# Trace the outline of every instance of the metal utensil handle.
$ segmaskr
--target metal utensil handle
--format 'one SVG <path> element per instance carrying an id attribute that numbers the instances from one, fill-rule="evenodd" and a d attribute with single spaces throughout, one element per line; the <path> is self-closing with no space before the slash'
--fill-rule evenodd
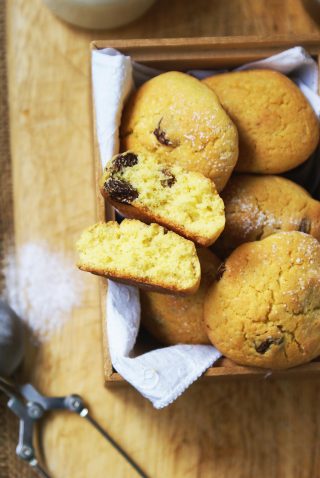
<path id="1" fill-rule="evenodd" d="M 59 409 L 65 409 L 75 413 L 84 418 L 113 446 L 134 469 L 141 478 L 149 478 L 140 467 L 126 452 L 101 426 L 101 425 L 92 418 L 89 414 L 88 408 L 85 405 L 81 396 L 74 394 L 62 397 L 47 397 L 41 394 L 29 383 L 19 387 L 19 389 L 24 398 L 29 401 L 29 406 L 33 406 L 37 405 L 39 409 L 47 411 Z M 33 419 L 40 419 L 41 414 Z"/>
<path id="2" fill-rule="evenodd" d="M 101 427 L 99 423 L 94 420 L 89 414 L 90 413 L 84 414 L 84 413 L 80 415 L 87 420 L 105 439 L 111 443 L 111 444 L 125 459 L 135 470 L 139 476 L 143 478 L 147 478 L 149 477 L 145 473 L 140 467 L 125 451 L 105 430 Z"/>
<path id="3" fill-rule="evenodd" d="M 38 464 L 34 465 L 31 465 L 33 468 L 41 478 L 51 478 L 43 468 Z"/>

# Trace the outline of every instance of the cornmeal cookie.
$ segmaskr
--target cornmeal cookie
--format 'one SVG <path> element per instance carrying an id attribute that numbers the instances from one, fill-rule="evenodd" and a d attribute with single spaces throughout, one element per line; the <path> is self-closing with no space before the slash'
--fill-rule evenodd
<path id="1" fill-rule="evenodd" d="M 316 116 L 307 100 L 300 90 L 289 78 L 278 72 L 269 70 L 249 70 L 244 71 L 221 74 L 204 79 L 204 83 L 215 91 L 224 107 L 238 128 L 239 136 L 239 157 L 236 169 L 241 172 L 276 174 L 292 169 L 305 161 L 315 149 L 319 140 L 319 124 Z"/>
<path id="2" fill-rule="evenodd" d="M 131 98 L 125 108 L 122 120 L 121 128 L 122 150 L 132 150 L 138 152 L 151 152 L 160 160 L 172 164 L 177 164 L 189 170 L 197 171 L 213 180 L 218 191 L 222 190 L 235 166 L 238 155 L 238 135 L 235 126 L 221 106 L 217 97 L 210 88 L 191 76 L 180 72 L 168 72 L 155 77 L 143 84 Z"/>
<path id="3" fill-rule="evenodd" d="M 236 249 L 226 261 L 206 297 L 204 315 L 209 337 L 213 344 L 227 357 L 242 365 L 255 366 L 273 369 L 284 369 L 307 362 L 320 355 L 320 244 L 314 237 L 301 232 L 280 232 L 261 241 L 243 244 Z"/>
<path id="4" fill-rule="evenodd" d="M 126 152 L 115 156 L 107 165 L 101 183 L 101 191 L 104 197 L 123 214 L 127 217 L 139 219 L 147 223 L 155 222 L 186 237 L 203 246 L 208 246 L 214 242 L 221 233 L 225 224 L 224 205 L 222 200 L 218 194 L 212 181 L 199 173 L 186 170 L 176 165 L 168 165 L 158 162 L 152 153 L 140 153 Z"/>
<path id="5" fill-rule="evenodd" d="M 312 198 L 307 191 L 290 180 L 276 176 L 237 175 L 231 178 L 223 192 L 222 197 L 225 204 L 226 224 L 224 231 L 214 246 L 217 252 L 221 257 L 225 257 L 234 249 L 242 243 L 259 240 L 279 231 L 291 231 L 295 230 L 313 235 L 316 239 L 320 240 L 320 203 Z"/>
<path id="6" fill-rule="evenodd" d="M 82 270 L 123 282 L 155 290 L 160 290 L 183 294 L 191 294 L 196 292 L 200 283 L 200 264 L 194 243 L 156 224 L 147 225 L 137 220 L 124 219 L 120 224 L 113 221 L 95 224 L 84 231 L 77 243 L 77 248 L 79 255 L 78 267 Z"/>
<path id="7" fill-rule="evenodd" d="M 156 338 L 162 343 L 171 345 L 180 343 L 193 344 L 209 344 L 210 342 L 207 335 L 203 319 L 203 312 L 204 298 L 208 289 L 213 282 L 218 268 L 221 261 L 207 249 L 199 248 L 198 252 L 201 268 L 201 282 L 197 293 L 189 297 L 181 297 L 153 292 L 141 291 L 140 295 L 142 311 L 142 322 L 145 328 Z"/>

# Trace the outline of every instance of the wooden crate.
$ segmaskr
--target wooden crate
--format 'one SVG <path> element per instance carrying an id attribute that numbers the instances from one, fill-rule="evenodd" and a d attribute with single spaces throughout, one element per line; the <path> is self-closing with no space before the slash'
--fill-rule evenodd
<path id="1" fill-rule="evenodd" d="M 167 70 L 212 69 L 234 68 L 248 62 L 265 58 L 294 46 L 303 46 L 315 59 L 319 66 L 320 56 L 320 46 L 319 39 L 308 36 L 293 37 L 273 36 L 271 37 L 226 37 L 163 39 L 151 40 L 114 40 L 94 41 L 91 45 L 91 49 L 100 49 L 108 47 L 114 48 L 136 61 L 152 67 Z M 320 374 L 320 357 L 310 363 L 284 371 L 275 371 L 269 372 L 264 369 L 240 366 L 225 358 L 221 358 L 215 365 L 207 370 L 203 377 L 207 379 L 248 377 L 252 378 L 285 377 L 307 376 Z M 105 385 L 128 383 L 113 369 L 109 353 L 106 329 L 106 318 L 105 301 L 107 289 L 105 280 L 101 278 L 100 285 L 101 315 L 103 334 L 103 350 Z M 114 219 L 114 210 L 105 203 L 97 187 L 97 220 Z M 97 185 L 102 172 L 99 153 L 96 139 L 94 119 L 93 118 L 96 183 Z"/>

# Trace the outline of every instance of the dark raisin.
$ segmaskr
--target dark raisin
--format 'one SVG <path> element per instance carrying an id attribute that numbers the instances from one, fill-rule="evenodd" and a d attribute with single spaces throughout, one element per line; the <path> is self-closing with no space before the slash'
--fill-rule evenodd
<path id="1" fill-rule="evenodd" d="M 111 166 L 111 170 L 112 174 L 121 172 L 124 169 L 128 167 L 132 167 L 138 163 L 138 157 L 135 153 L 127 152 L 129 153 L 118 154 L 112 162 Z"/>
<path id="2" fill-rule="evenodd" d="M 259 354 L 263 354 L 269 349 L 271 345 L 279 345 L 283 343 L 283 337 L 276 338 L 268 337 L 267 339 L 259 344 L 255 344 L 255 349 Z"/>
<path id="3" fill-rule="evenodd" d="M 310 219 L 305 217 L 301 221 L 298 229 L 300 232 L 309 233 L 311 229 L 311 223 Z"/>
<path id="4" fill-rule="evenodd" d="M 160 182 L 163 187 L 167 187 L 171 188 L 176 181 L 176 177 L 167 169 L 163 169 L 162 171 L 161 169 L 162 174 L 167 177 L 164 179 L 160 180 Z"/>
<path id="5" fill-rule="evenodd" d="M 161 127 L 162 117 L 158 124 L 157 128 L 153 131 L 153 133 L 156 137 L 159 142 L 164 145 L 168 146 L 172 146 L 173 144 L 173 142 L 166 136 L 166 132 L 165 131 L 161 129 Z"/>
<path id="6" fill-rule="evenodd" d="M 109 194 L 110 198 L 121 203 L 126 204 L 131 204 L 134 200 L 138 198 L 139 194 L 137 190 L 129 183 L 126 181 L 113 178 L 109 178 L 104 184 L 104 188 L 107 192 Z"/>
<path id="7" fill-rule="evenodd" d="M 226 266 L 224 262 L 222 262 L 218 268 L 215 276 L 215 280 L 218 281 L 222 278 L 223 275 L 226 270 Z"/>

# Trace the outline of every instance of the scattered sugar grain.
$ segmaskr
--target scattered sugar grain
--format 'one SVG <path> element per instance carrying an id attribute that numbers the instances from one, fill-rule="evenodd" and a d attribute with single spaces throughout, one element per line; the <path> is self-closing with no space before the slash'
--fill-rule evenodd
<path id="1" fill-rule="evenodd" d="M 53 252 L 43 243 L 27 243 L 18 250 L 17 260 L 13 253 L 7 256 L 4 272 L 6 285 L 6 299 L 11 306 L 24 321 L 31 330 L 36 342 L 42 342 L 50 338 L 51 334 L 61 328 L 68 319 L 73 308 L 81 305 L 81 295 L 83 288 L 83 282 L 81 272 L 76 269 L 73 259 L 59 252 Z"/>

